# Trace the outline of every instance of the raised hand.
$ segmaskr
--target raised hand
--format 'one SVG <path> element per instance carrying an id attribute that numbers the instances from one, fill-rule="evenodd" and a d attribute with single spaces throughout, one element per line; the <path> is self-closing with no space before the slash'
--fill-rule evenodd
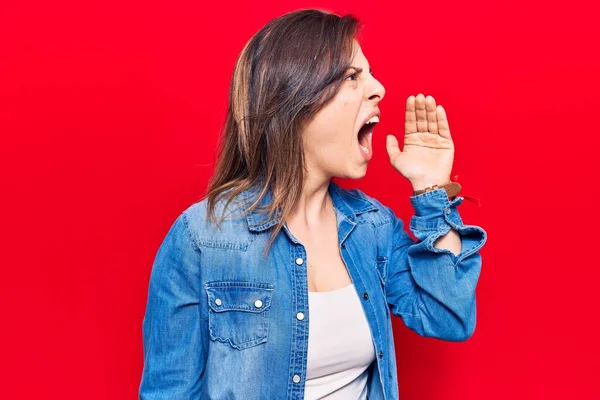
<path id="1" fill-rule="evenodd" d="M 410 181 L 415 190 L 424 188 L 436 184 L 440 185 L 449 182 L 454 158 L 454 147 L 445 110 L 440 104 L 436 106 L 435 99 L 431 96 L 424 97 L 420 92 L 416 97 L 412 95 L 408 97 L 406 104 L 404 146 L 401 152 L 397 138 L 392 135 L 388 135 L 386 145 L 391 164 L 399 172 Z"/>

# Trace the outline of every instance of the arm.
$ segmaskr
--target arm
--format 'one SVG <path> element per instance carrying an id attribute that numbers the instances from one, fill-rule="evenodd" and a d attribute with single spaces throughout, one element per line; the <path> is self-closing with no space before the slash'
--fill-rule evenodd
<path id="1" fill-rule="evenodd" d="M 392 313 L 402 318 L 408 327 L 423 336 L 452 341 L 464 341 L 473 335 L 476 322 L 476 311 L 475 290 L 481 268 L 481 256 L 478 251 L 487 240 L 487 234 L 481 227 L 463 224 L 456 207 L 465 199 L 459 196 L 451 202 L 443 189 L 438 189 L 410 198 L 415 213 L 410 222 L 410 229 L 419 241 L 415 242 L 404 229 L 403 221 L 395 216 L 391 233 L 392 249 L 386 273 L 386 295 Z M 434 242 L 448 234 L 453 230 L 460 239 L 458 255 L 446 248 L 435 247 Z"/>
<path id="2" fill-rule="evenodd" d="M 149 284 L 147 304 L 143 324 L 143 339 L 144 363 L 139 393 L 140 400 L 177 399 L 185 400 L 198 399 L 200 395 L 201 378 L 204 371 L 203 342 L 205 335 L 202 335 L 199 308 L 200 280 L 199 272 L 200 264 L 200 253 L 191 238 L 185 216 L 183 213 L 173 224 L 162 243 L 154 261 Z"/>

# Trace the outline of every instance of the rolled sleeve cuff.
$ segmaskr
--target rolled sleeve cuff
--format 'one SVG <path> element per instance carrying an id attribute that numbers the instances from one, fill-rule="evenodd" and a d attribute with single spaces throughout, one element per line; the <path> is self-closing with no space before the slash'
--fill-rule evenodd
<path id="1" fill-rule="evenodd" d="M 456 207 L 463 202 L 464 198 L 459 196 L 452 200 L 449 199 L 444 189 L 436 189 L 410 198 L 411 203 L 415 211 L 415 215 L 411 218 L 410 227 L 413 232 L 440 231 L 449 231 L 451 227 L 457 230 L 465 226 Z"/>
<path id="2" fill-rule="evenodd" d="M 452 200 L 449 199 L 444 189 L 436 189 L 410 198 L 411 203 L 415 211 L 415 215 L 410 219 L 410 229 L 417 238 L 423 242 L 428 251 L 439 253 L 448 253 L 455 262 L 479 250 L 487 240 L 487 233 L 480 227 L 473 225 L 465 225 L 461 218 L 457 207 L 464 201 L 464 197 L 458 196 Z M 437 239 L 449 232 L 452 227 L 460 234 L 462 242 L 462 251 L 457 257 L 447 249 L 439 248 L 435 248 L 434 244 Z"/>

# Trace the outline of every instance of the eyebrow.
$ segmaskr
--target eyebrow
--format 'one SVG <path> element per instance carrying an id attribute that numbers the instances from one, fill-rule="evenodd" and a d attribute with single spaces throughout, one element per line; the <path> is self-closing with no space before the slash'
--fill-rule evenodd
<path id="1" fill-rule="evenodd" d="M 355 69 L 357 74 L 360 74 L 363 70 L 363 68 L 356 67 L 354 66 L 350 66 L 349 68 Z M 372 74 L 372 70 L 369 66 L 369 73 Z"/>

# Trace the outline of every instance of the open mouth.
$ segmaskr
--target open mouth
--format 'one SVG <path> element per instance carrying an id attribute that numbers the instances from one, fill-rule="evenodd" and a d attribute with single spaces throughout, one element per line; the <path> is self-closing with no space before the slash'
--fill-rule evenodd
<path id="1" fill-rule="evenodd" d="M 358 133 L 358 140 L 359 146 L 361 150 L 365 155 L 370 156 L 372 155 L 372 134 L 376 125 L 379 121 L 379 116 L 374 116 L 366 122 L 360 129 Z"/>

